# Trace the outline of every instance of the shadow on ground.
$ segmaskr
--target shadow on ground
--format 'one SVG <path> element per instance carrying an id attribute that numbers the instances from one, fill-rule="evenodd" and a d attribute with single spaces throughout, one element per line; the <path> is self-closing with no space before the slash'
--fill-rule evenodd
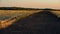
<path id="1" fill-rule="evenodd" d="M 55 15 L 53 14 L 49 11 L 42 11 L 44 12 L 39 12 L 31 15 L 22 19 L 21 19 L 16 22 L 14 23 L 16 24 L 14 24 L 9 27 L 5 29 L 2 29 L 1 32 L 3 34 L 60 34 L 60 18 L 59 18 Z"/>

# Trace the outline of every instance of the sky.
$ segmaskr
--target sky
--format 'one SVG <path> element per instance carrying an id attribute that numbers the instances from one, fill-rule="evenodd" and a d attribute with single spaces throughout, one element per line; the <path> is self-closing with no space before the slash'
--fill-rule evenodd
<path id="1" fill-rule="evenodd" d="M 60 0 L 0 0 L 0 7 L 20 7 L 33 8 L 53 8 L 60 9 L 60 5 L 58 4 L 60 4 Z"/>

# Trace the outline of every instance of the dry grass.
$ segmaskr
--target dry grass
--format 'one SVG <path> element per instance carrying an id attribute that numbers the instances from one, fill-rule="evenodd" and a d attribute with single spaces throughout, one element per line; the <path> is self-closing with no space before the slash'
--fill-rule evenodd
<path id="1" fill-rule="evenodd" d="M 17 19 L 13 20 L 11 20 L 7 19 L 9 20 L 4 20 L 0 21 L 0 29 L 5 28 L 9 26 L 19 19 L 30 15 L 31 14 L 38 12 L 41 12 L 38 10 L 0 10 L 0 16 L 7 16 L 11 18 L 15 16 L 20 16 L 16 18 L 18 19 L 16 20 Z"/>
<path id="2" fill-rule="evenodd" d="M 60 17 L 60 11 L 51 11 L 52 13 L 58 15 L 56 16 Z"/>
<path id="3" fill-rule="evenodd" d="M 0 22 L 0 29 L 2 29 L 8 27 L 13 24 L 16 20 L 15 19 L 10 21 L 9 20 L 5 20 Z"/>
<path id="4" fill-rule="evenodd" d="M 7 16 L 12 17 L 20 15 L 20 16 L 24 16 L 24 17 L 37 12 L 40 12 L 40 10 L 0 10 L 0 16 Z M 60 11 L 51 11 L 52 13 L 58 15 L 59 16 L 60 15 Z"/>
<path id="5" fill-rule="evenodd" d="M 42 11 L 40 10 L 0 10 L 0 16 L 6 16 L 11 17 L 9 18 L 16 16 L 20 16 L 16 18 L 18 19 L 16 20 L 17 19 L 11 20 L 9 22 L 9 19 L 7 20 L 0 21 L 0 29 L 3 28 L 5 28 L 9 26 L 19 19 L 30 15 L 31 14 L 36 13 Z M 52 13 L 57 15 L 60 16 L 60 11 L 51 11 Z"/>
<path id="6" fill-rule="evenodd" d="M 39 12 L 39 10 L 0 10 L 0 16 L 5 16 L 3 15 L 11 17 L 18 15 L 23 16 L 29 15 L 33 13 Z"/>

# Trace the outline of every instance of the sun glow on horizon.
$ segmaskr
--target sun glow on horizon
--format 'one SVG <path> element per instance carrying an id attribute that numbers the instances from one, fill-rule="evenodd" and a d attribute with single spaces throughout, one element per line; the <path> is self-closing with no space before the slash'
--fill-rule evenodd
<path id="1" fill-rule="evenodd" d="M 1 0 L 0 3 L 0 7 L 25 7 L 30 8 L 28 7 L 33 8 L 60 8 L 60 4 L 59 6 L 60 2 L 59 0 Z"/>

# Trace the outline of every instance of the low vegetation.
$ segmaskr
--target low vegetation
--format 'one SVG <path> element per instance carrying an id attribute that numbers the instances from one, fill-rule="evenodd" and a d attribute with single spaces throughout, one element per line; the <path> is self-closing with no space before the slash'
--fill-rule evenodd
<path id="1" fill-rule="evenodd" d="M 28 16 L 34 13 L 41 12 L 42 10 L 0 10 L 0 18 L 2 16 L 2 18 L 3 20 L 0 19 L 0 30 L 1 28 L 5 28 L 12 24 L 16 21 L 20 19 Z M 57 15 L 60 16 L 60 11 L 51 11 L 52 13 Z M 13 20 L 8 20 L 10 19 L 16 17 L 16 19 L 13 19 Z M 8 19 L 4 18 L 6 16 L 8 17 Z M 4 18 L 4 19 L 3 18 Z"/>

